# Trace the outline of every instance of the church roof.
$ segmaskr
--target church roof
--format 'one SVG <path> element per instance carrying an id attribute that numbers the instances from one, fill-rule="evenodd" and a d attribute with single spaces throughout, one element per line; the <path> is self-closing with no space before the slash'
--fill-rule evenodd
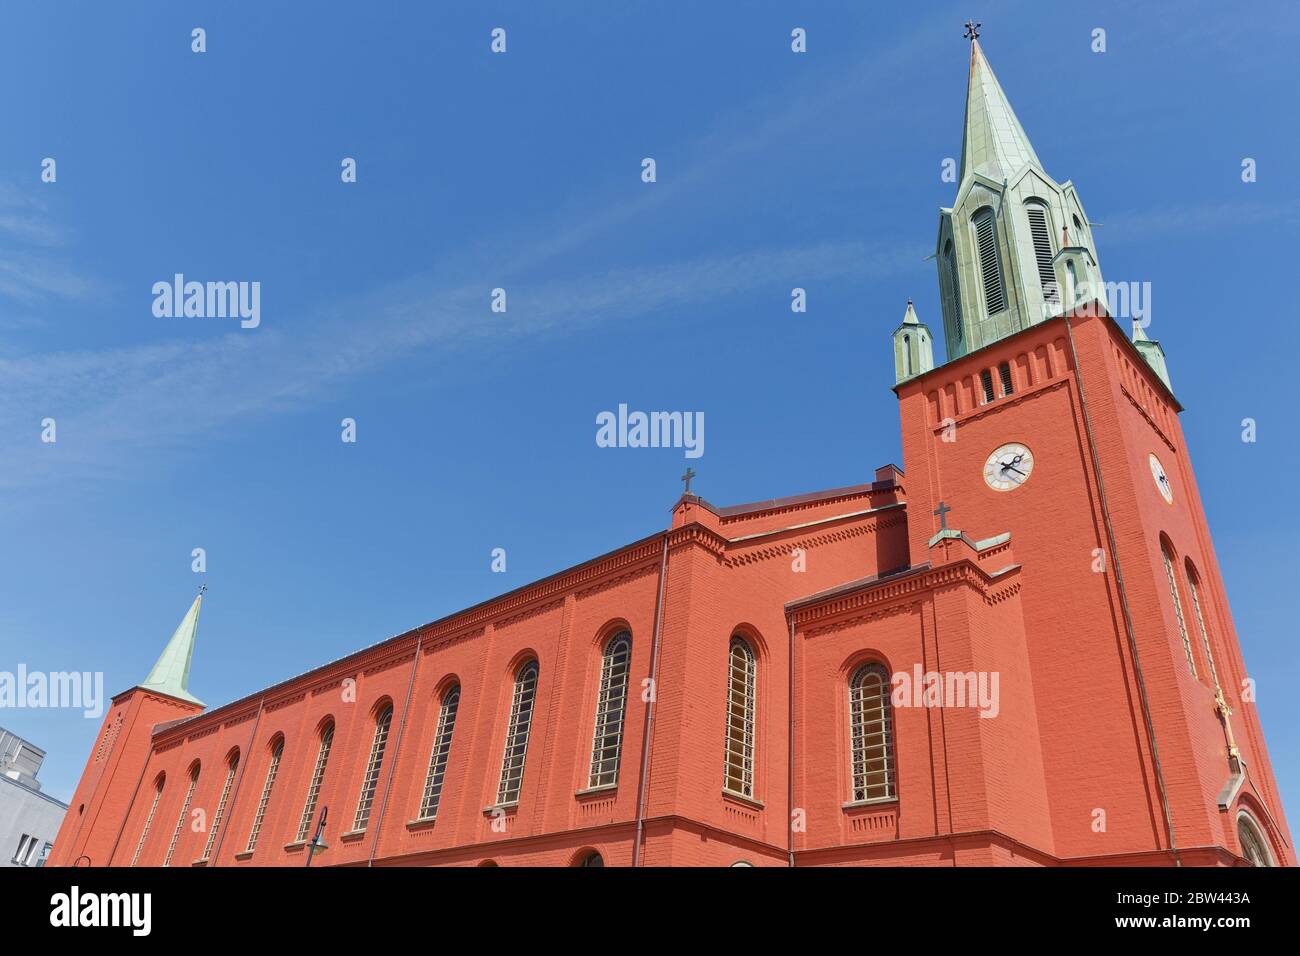
<path id="1" fill-rule="evenodd" d="M 971 42 L 971 57 L 963 139 L 963 148 L 959 180 L 964 182 L 969 173 L 978 173 L 996 181 L 1006 179 L 1027 163 L 1042 169 L 1039 160 L 982 50 L 977 39 Z"/>

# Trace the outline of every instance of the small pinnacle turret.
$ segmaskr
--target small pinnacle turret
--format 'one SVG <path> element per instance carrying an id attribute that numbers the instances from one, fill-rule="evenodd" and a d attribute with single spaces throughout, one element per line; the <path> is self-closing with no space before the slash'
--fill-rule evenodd
<path id="1" fill-rule="evenodd" d="M 934 368 L 932 341 L 933 337 L 928 327 L 920 321 L 915 311 L 912 300 L 908 299 L 902 323 L 894 333 L 894 345 L 896 384 L 928 371 Z"/>
<path id="2" fill-rule="evenodd" d="M 1165 385 L 1172 393 L 1172 388 L 1163 349 L 1159 342 L 1148 338 L 1146 334 L 1141 320 L 1134 320 L 1132 338 L 1133 343 L 1148 364 Z"/>

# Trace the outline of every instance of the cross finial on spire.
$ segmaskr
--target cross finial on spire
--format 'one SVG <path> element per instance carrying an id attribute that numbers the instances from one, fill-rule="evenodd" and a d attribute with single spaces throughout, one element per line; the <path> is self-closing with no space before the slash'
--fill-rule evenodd
<path id="1" fill-rule="evenodd" d="M 971 40 L 973 43 L 979 36 L 979 29 L 982 24 L 981 22 L 973 21 L 968 19 L 965 24 L 965 29 L 964 38 Z"/>
<path id="2" fill-rule="evenodd" d="M 198 592 L 200 596 L 205 593 L 207 589 L 207 584 L 201 584 Z"/>
<path id="3" fill-rule="evenodd" d="M 691 480 L 697 475 L 689 466 L 681 479 L 685 484 L 685 489 L 684 494 L 688 495 L 691 493 L 690 484 Z"/>

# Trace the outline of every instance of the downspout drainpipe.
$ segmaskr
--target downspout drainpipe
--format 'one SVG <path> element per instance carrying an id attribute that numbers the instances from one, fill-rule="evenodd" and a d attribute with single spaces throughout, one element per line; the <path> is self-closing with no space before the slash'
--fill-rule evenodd
<path id="1" fill-rule="evenodd" d="M 417 638 L 415 652 L 402 712 L 402 717 L 394 744 L 391 764 L 375 824 L 375 832 L 367 862 L 367 868 L 372 867 L 379 841 L 388 798 L 390 794 L 397 767 L 397 762 L 400 757 L 400 747 L 408 717 L 414 682 L 421 654 L 423 631 Z"/>
<path id="2" fill-rule="evenodd" d="M 127 812 L 123 816 L 112 848 L 104 865 L 110 867 L 115 856 L 123 834 L 144 778 L 149 768 L 149 758 L 153 755 L 152 730 L 150 736 L 150 749 L 144 760 Z M 79 823 L 77 831 L 72 842 L 75 848 L 84 823 Z M 75 866 L 75 861 L 68 865 Z M 84 849 L 84 843 L 81 848 Z"/>
<path id="3" fill-rule="evenodd" d="M 1174 856 L 1176 866 L 1182 866 L 1177 847 L 1171 809 L 1169 804 L 1158 751 L 1155 731 L 1127 596 L 1121 570 L 1115 535 L 1108 507 L 1095 439 L 1088 411 L 1080 364 L 1070 321 L 1070 317 L 1067 313 L 1064 318 L 1071 349 L 1082 411 L 1094 475 L 1097 484 L 1103 520 L 1105 526 L 1120 599 L 1127 638 L 1133 660 L 1140 696 L 1144 721 L 1152 754 L 1156 780 L 1163 811 L 1169 847 Z"/>
<path id="4" fill-rule="evenodd" d="M 245 752 L 245 756 L 241 763 L 229 801 L 229 814 L 224 826 L 219 835 L 208 865 L 215 868 L 218 864 L 219 856 L 226 835 L 234 819 L 234 813 L 243 778 L 253 755 L 253 750 L 257 737 L 257 733 L 264 707 L 265 694 L 259 700 L 259 704 L 253 728 Z"/>
<path id="5" fill-rule="evenodd" d="M 792 869 L 795 865 L 795 842 L 793 825 L 795 778 L 795 667 L 796 629 L 793 616 L 789 614 L 789 646 L 788 665 L 789 673 L 788 696 L 788 777 L 787 818 L 788 844 L 788 864 Z"/>
<path id="6" fill-rule="evenodd" d="M 643 730 L 642 758 L 641 762 L 632 865 L 638 868 L 641 864 L 641 851 L 644 834 L 644 822 L 655 703 L 657 698 L 657 670 L 659 658 L 669 539 L 669 531 L 663 534 L 663 545 L 654 620 L 654 630 L 649 673 L 651 696 L 647 704 Z"/>

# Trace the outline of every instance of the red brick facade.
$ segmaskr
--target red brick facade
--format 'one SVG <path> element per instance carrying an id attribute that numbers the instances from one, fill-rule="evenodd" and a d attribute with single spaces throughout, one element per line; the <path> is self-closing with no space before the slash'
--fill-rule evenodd
<path id="1" fill-rule="evenodd" d="M 1253 702 L 1242 699 L 1247 677 L 1179 422 L 1177 402 L 1109 317 L 1096 309 L 1046 321 L 898 386 L 906 474 L 886 465 L 871 484 L 727 509 L 685 495 L 664 532 L 212 711 L 135 688 L 115 698 L 53 851 L 50 865 L 163 863 L 195 764 L 200 774 L 170 865 L 292 866 L 306 863 L 298 831 L 325 723 L 336 727 L 316 809 L 330 808 L 321 865 L 576 865 L 595 850 L 606 865 L 756 865 L 1155 864 L 1230 865 L 1241 862 L 1237 815 L 1248 812 L 1278 863 L 1296 860 Z M 893 790 L 888 798 L 854 802 L 849 680 L 861 662 L 879 662 L 894 676 L 928 672 L 997 675 L 996 716 L 972 706 L 892 706 Z M 617 785 L 587 790 L 604 643 L 623 630 L 631 634 L 631 660 Z M 751 798 L 723 793 L 730 640 L 740 634 L 755 652 Z M 519 802 L 494 814 L 516 671 L 532 658 L 540 668 Z M 417 823 L 443 692 L 456 683 L 462 690 L 436 820 Z M 981 478 L 988 452 L 1009 440 L 1033 448 L 1034 474 L 1012 493 L 993 491 Z M 350 833 L 380 709 L 391 703 L 393 716 L 366 829 Z M 1189 669 L 1160 548 L 1171 550 L 1198 676 Z M 1229 715 L 1225 725 L 1193 612 L 1190 567 Z M 1010 365 L 1013 393 L 980 403 L 979 372 Z M 284 746 L 253 853 L 246 851 L 276 741 Z M 240 758 L 210 859 L 202 859 L 233 753 Z M 1147 462 L 1154 451 L 1167 469 L 1174 503 L 1160 496 Z M 943 501 L 952 535 L 935 540 Z M 161 778 L 163 784 L 146 841 L 140 841 Z"/>

